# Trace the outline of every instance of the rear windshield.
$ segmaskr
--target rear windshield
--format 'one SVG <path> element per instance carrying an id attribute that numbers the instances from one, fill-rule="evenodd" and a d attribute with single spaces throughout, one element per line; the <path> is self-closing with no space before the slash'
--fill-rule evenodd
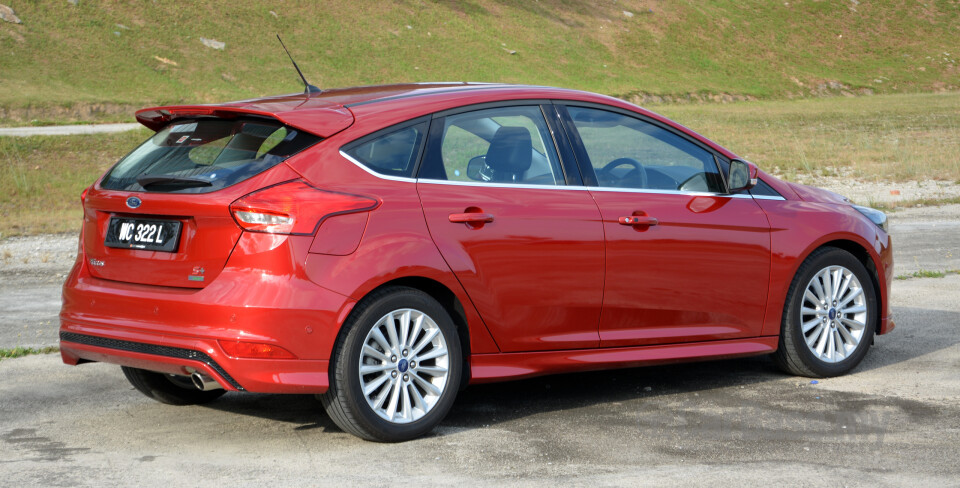
<path id="1" fill-rule="evenodd" d="M 321 138 L 268 119 L 237 119 L 233 120 L 215 119 L 178 120 L 164 128 L 116 164 L 101 181 L 101 188 L 115 190 L 187 193 L 206 193 L 236 184 L 264 171 L 317 142 Z"/>

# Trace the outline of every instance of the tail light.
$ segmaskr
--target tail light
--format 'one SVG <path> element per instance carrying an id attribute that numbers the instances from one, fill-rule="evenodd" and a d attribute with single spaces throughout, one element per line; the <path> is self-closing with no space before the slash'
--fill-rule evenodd
<path id="1" fill-rule="evenodd" d="M 256 191 L 238 199 L 230 205 L 231 212 L 238 225 L 246 231 L 280 234 L 301 235 L 312 235 L 327 216 L 366 211 L 374 209 L 379 205 L 378 201 L 368 197 L 318 189 L 301 180 L 293 180 Z"/>

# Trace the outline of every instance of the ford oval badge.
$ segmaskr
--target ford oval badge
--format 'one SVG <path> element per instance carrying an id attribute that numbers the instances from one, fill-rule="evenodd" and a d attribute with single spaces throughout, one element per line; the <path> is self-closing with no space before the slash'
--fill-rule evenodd
<path id="1" fill-rule="evenodd" d="M 141 206 L 142 202 L 138 197 L 130 197 L 126 199 L 126 204 L 130 209 L 135 209 Z"/>

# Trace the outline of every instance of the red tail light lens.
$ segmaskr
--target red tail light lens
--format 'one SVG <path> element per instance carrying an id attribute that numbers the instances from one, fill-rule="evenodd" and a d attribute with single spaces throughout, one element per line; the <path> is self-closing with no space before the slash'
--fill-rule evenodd
<path id="1" fill-rule="evenodd" d="M 380 205 L 378 201 L 367 197 L 318 189 L 301 180 L 293 180 L 253 192 L 239 199 L 230 205 L 231 212 L 238 225 L 246 231 L 296 235 L 313 235 L 326 216 L 371 210 Z"/>
<path id="2" fill-rule="evenodd" d="M 81 204 L 84 204 L 86 196 L 90 188 L 91 187 L 86 187 L 82 192 L 80 196 L 81 200 Z"/>
<path id="3" fill-rule="evenodd" d="M 218 343 L 227 355 L 236 358 L 284 359 L 297 359 L 295 355 L 283 348 L 271 344 L 220 340 Z"/>

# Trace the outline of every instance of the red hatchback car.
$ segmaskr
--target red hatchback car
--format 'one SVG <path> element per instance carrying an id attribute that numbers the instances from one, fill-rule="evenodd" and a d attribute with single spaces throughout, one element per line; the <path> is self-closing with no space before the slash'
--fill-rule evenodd
<path id="1" fill-rule="evenodd" d="M 893 330 L 888 303 L 894 262 L 884 214 L 823 190 L 781 181 L 685 127 L 621 100 L 584 92 L 546 87 L 445 83 L 348 88 L 214 105 L 156 107 L 139 111 L 136 119 L 157 133 L 120 161 L 82 194 L 84 218 L 77 261 L 64 286 L 60 338 L 65 363 L 105 362 L 119 364 L 135 388 L 160 402 L 189 405 L 212 401 L 227 391 L 318 394 L 330 417 L 346 431 L 369 440 L 396 441 L 423 435 L 439 423 L 465 385 L 557 373 L 772 353 L 784 371 L 814 377 L 843 374 L 861 362 L 875 336 Z"/>

